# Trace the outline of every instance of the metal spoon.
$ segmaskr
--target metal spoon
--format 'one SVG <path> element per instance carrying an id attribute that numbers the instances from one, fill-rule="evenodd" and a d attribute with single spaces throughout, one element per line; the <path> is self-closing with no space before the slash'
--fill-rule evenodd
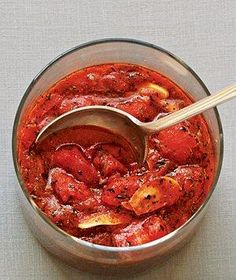
<path id="1" fill-rule="evenodd" d="M 41 130 L 38 135 L 35 142 L 40 142 L 49 135 L 57 131 L 65 128 L 83 125 L 101 127 L 109 130 L 114 133 L 123 137 L 131 144 L 137 156 L 137 162 L 141 163 L 145 160 L 147 153 L 147 136 L 169 127 L 207 110 L 231 99 L 236 97 L 236 84 L 224 89 L 214 95 L 206 97 L 182 109 L 154 121 L 146 123 L 141 122 L 130 114 L 118 109 L 106 106 L 88 106 L 72 110 L 63 114 L 56 118 Z"/>

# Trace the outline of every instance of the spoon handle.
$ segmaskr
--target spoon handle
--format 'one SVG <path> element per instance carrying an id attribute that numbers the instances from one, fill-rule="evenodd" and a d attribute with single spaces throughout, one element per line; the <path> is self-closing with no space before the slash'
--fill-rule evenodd
<path id="1" fill-rule="evenodd" d="M 147 123 L 142 123 L 141 126 L 144 131 L 149 134 L 151 134 L 176 124 L 189 118 L 199 114 L 202 112 L 207 110 L 231 99 L 235 97 L 236 97 L 236 84 L 235 83 L 234 85 L 227 87 L 214 95 L 208 96 L 182 109 L 177 111 L 157 120 Z"/>

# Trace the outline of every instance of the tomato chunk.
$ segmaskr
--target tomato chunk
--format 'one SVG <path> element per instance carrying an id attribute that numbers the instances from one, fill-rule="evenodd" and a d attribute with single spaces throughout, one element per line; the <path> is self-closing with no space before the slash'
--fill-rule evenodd
<path id="1" fill-rule="evenodd" d="M 107 246 L 113 246 L 112 240 L 112 236 L 111 236 L 110 232 L 103 232 L 101 233 L 97 233 L 96 235 L 92 234 L 89 236 L 85 236 L 80 239 L 97 244 Z"/>
<path id="2" fill-rule="evenodd" d="M 117 246 L 121 247 L 128 246 L 133 246 L 138 245 L 149 242 L 162 237 L 167 234 L 169 230 L 165 222 L 160 218 L 156 216 L 152 216 L 140 221 L 136 221 L 131 223 L 131 224 L 115 233 L 113 233 L 113 243 Z"/>
<path id="3" fill-rule="evenodd" d="M 116 178 L 116 177 L 112 180 L 104 187 L 102 195 L 102 201 L 108 205 L 113 206 L 117 206 L 121 205 L 121 202 L 124 201 L 128 200 L 139 187 L 141 185 L 142 181 L 139 176 L 134 175 L 127 178 L 120 178 L 122 177 Z"/>
<path id="4" fill-rule="evenodd" d="M 193 155 L 195 151 L 193 150 L 197 148 L 197 143 L 196 136 L 192 134 L 189 130 L 188 125 L 187 126 L 185 121 L 184 123 L 179 124 L 169 128 L 163 130 L 159 132 L 158 136 L 160 153 L 162 156 L 172 160 L 178 163 L 179 164 L 184 164 L 188 162 Z"/>
<path id="5" fill-rule="evenodd" d="M 43 177 L 45 173 L 45 169 L 44 162 L 40 155 L 37 154 L 32 152 L 29 156 L 24 154 L 24 158 L 25 156 L 27 160 L 25 160 L 21 167 L 22 178 L 26 181 L 26 185 L 30 193 L 32 193 L 36 191 L 40 191 L 44 189 L 45 183 L 44 177 Z M 34 166 L 34 168 L 31 167 Z"/>
<path id="6" fill-rule="evenodd" d="M 89 160 L 87 160 L 79 148 L 75 145 L 67 145 L 60 147 L 54 154 L 52 160 L 52 165 L 55 167 L 60 167 L 62 168 L 73 175 L 74 177 L 80 181 L 82 181 L 87 184 L 93 186 L 97 184 L 98 182 L 98 174 L 96 170 Z"/>
<path id="7" fill-rule="evenodd" d="M 142 121 L 150 121 L 154 119 L 157 115 L 158 113 L 158 109 L 152 104 L 151 99 L 149 96 L 134 96 L 134 97 L 122 103 L 118 103 L 116 106 L 116 107 L 129 113 L 135 117 Z"/>
<path id="8" fill-rule="evenodd" d="M 21 133 L 21 145 L 22 145 L 27 149 L 29 149 L 35 140 L 38 132 L 38 128 L 36 124 L 29 124 L 22 128 Z"/>
<path id="9" fill-rule="evenodd" d="M 117 172 L 117 173 L 124 174 L 127 172 L 127 168 L 120 162 L 110 154 L 103 152 L 98 152 L 93 162 L 96 168 L 100 170 L 101 174 L 105 177 L 109 176 Z"/>
<path id="10" fill-rule="evenodd" d="M 158 151 L 155 150 L 150 153 L 147 158 L 147 162 L 149 169 L 149 170 L 154 171 L 160 176 L 162 176 L 173 170 L 176 165 L 174 162 L 168 159 L 163 158 Z"/>
<path id="11" fill-rule="evenodd" d="M 190 165 L 186 166 L 180 166 L 171 173 L 170 172 L 170 176 L 174 178 L 182 187 L 186 194 L 191 194 L 191 195 L 195 200 L 199 198 L 200 196 L 204 191 L 203 185 L 204 185 L 206 178 L 206 176 L 203 168 L 197 165 Z"/>
<path id="12" fill-rule="evenodd" d="M 76 214 L 75 214 L 71 205 L 63 205 L 54 195 L 44 197 L 40 198 L 40 203 L 38 200 L 38 204 L 44 212 L 51 220 L 54 223 L 59 226 L 64 230 L 66 230 L 69 234 L 74 235 L 78 232 L 78 226 L 77 228 L 78 222 L 78 218 Z"/>
<path id="13" fill-rule="evenodd" d="M 63 203 L 67 203 L 69 201 L 82 201 L 90 197 L 91 196 L 91 192 L 87 186 L 82 182 L 76 181 L 71 175 L 66 173 L 65 171 L 59 168 L 55 168 L 50 171 L 48 182 L 48 186 L 46 187 L 53 187 L 55 192 L 60 199 Z"/>
<path id="14" fill-rule="evenodd" d="M 126 91 L 128 88 L 128 84 L 126 83 L 124 78 L 122 74 L 116 72 L 112 72 L 108 74 L 103 76 L 99 81 L 97 87 L 100 91 L 107 92 L 118 92 L 118 93 Z"/>

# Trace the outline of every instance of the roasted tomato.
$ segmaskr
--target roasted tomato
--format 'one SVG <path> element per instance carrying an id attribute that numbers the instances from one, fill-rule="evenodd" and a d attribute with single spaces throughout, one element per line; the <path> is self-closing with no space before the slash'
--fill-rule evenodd
<path id="1" fill-rule="evenodd" d="M 198 146 L 198 141 L 197 136 L 191 132 L 189 128 L 190 124 L 186 121 L 185 122 L 166 129 L 159 132 L 157 138 L 159 141 L 159 151 L 162 156 L 172 160 L 179 164 L 184 164 L 191 160 L 194 155 L 194 151 Z"/>
<path id="2" fill-rule="evenodd" d="M 60 167 L 70 173 L 77 179 L 84 182 L 85 183 L 93 186 L 97 184 L 98 182 L 98 174 L 96 170 L 89 160 L 87 160 L 80 149 L 80 148 L 75 145 L 64 145 L 57 149 L 54 153 L 52 159 L 52 166 L 55 167 Z"/>
<path id="3" fill-rule="evenodd" d="M 121 229 L 117 233 L 113 233 L 113 241 L 116 247 L 117 246 L 121 247 L 128 246 L 133 246 L 138 245 L 149 242 L 162 237 L 166 235 L 169 231 L 168 227 L 165 222 L 165 221 L 160 218 L 156 216 L 152 216 L 140 221 L 135 221 L 126 227 Z"/>
<path id="4" fill-rule="evenodd" d="M 203 185 L 205 184 L 206 176 L 206 175 L 203 168 L 197 165 L 188 165 L 186 166 L 180 166 L 171 173 L 170 172 L 170 176 L 174 178 L 182 187 L 184 192 L 187 194 L 192 196 L 196 200 L 201 196 L 204 191 Z"/>
<path id="5" fill-rule="evenodd" d="M 116 105 L 114 106 L 116 107 L 131 114 L 132 115 L 142 121 L 149 121 L 153 120 L 158 113 L 158 108 L 153 105 L 149 96 L 134 96 L 134 97 L 129 99 L 129 100 L 123 102 Z"/>
<path id="6" fill-rule="evenodd" d="M 158 151 L 154 150 L 155 151 L 150 152 L 147 158 L 147 164 L 149 168 L 150 171 L 156 171 L 156 175 L 157 174 L 160 176 L 162 176 L 173 170 L 176 165 L 173 161 L 166 158 L 163 158 Z"/>
<path id="7" fill-rule="evenodd" d="M 66 203 L 70 201 L 83 201 L 90 197 L 92 195 L 91 192 L 87 186 L 82 182 L 75 180 L 73 176 L 69 174 L 68 174 L 63 170 L 60 168 L 55 168 L 50 171 L 49 176 L 47 187 L 48 188 L 53 188 L 56 194 L 60 200 L 64 203 Z"/>
<path id="8" fill-rule="evenodd" d="M 128 200 L 133 194 L 141 185 L 143 181 L 142 180 L 139 176 L 130 176 L 121 178 L 123 177 L 118 178 L 116 177 L 112 180 L 104 187 L 102 197 L 102 201 L 108 205 L 113 206 L 117 206 L 121 205 L 121 202 Z"/>
<path id="9" fill-rule="evenodd" d="M 110 154 L 109 154 L 105 152 L 98 152 L 98 153 L 94 159 L 93 162 L 94 166 L 100 171 L 103 177 L 106 177 L 111 175 L 115 173 L 125 174 L 127 172 L 127 168 L 120 162 Z"/>

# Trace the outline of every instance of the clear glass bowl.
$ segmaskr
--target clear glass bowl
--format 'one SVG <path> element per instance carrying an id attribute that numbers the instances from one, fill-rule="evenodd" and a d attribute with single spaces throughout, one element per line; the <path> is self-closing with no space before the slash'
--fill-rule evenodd
<path id="1" fill-rule="evenodd" d="M 98 245 L 83 241 L 64 232 L 50 221 L 37 207 L 33 200 L 29 195 L 21 178 L 17 162 L 17 130 L 23 114 L 30 103 L 57 81 L 68 74 L 76 70 L 86 67 L 99 64 L 115 62 L 121 62 L 141 65 L 156 70 L 168 77 L 186 91 L 195 101 L 209 95 L 209 92 L 204 84 L 194 71 L 181 60 L 167 51 L 149 43 L 127 39 L 106 39 L 91 42 L 78 46 L 64 53 L 48 64 L 32 81 L 25 93 L 18 108 L 14 123 L 13 134 L 13 158 L 16 172 L 20 186 L 17 188 L 25 217 L 32 231 L 45 248 L 55 255 L 67 262 L 81 269 L 113 273 L 127 270 L 130 274 L 132 271 L 143 270 L 153 264 L 159 264 L 164 258 L 172 253 L 189 240 L 196 229 L 206 210 L 210 198 L 215 188 L 221 168 L 223 155 L 223 134 L 220 120 L 217 109 L 212 109 L 204 113 L 205 118 L 209 125 L 214 142 L 217 161 L 217 165 L 215 179 L 210 192 L 204 203 L 192 217 L 182 226 L 166 236 L 159 239 L 142 245 L 130 247 L 111 247 Z"/>

